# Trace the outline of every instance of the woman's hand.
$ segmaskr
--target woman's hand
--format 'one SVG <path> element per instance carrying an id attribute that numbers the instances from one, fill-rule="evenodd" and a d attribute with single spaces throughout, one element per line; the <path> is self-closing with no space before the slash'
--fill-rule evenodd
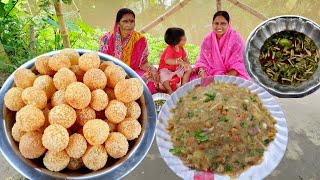
<path id="1" fill-rule="evenodd" d="M 203 68 L 199 68 L 198 77 L 201 78 L 206 77 L 206 72 Z"/>
<path id="2" fill-rule="evenodd" d="M 156 68 L 153 66 L 152 66 L 150 71 L 154 79 L 157 83 L 160 81 L 160 77 L 158 72 Z"/>
<path id="3" fill-rule="evenodd" d="M 226 74 L 232 76 L 237 76 L 239 74 L 238 71 L 237 71 L 233 69 Z"/>

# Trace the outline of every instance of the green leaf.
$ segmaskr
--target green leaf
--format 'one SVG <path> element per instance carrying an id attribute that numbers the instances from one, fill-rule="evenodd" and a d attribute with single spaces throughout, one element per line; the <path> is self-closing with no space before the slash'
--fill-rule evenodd
<path id="1" fill-rule="evenodd" d="M 248 109 L 248 107 L 246 103 L 243 103 L 243 108 L 246 112 Z"/>
<path id="2" fill-rule="evenodd" d="M 256 99 L 253 97 L 249 97 L 252 102 L 256 102 Z"/>
<path id="3" fill-rule="evenodd" d="M 178 124 L 180 122 L 181 118 L 179 118 L 175 120 L 175 123 Z"/>
<path id="4" fill-rule="evenodd" d="M 219 121 L 228 122 L 229 120 L 227 117 L 223 116 L 224 117 L 220 117 L 219 120 Z"/>
<path id="5" fill-rule="evenodd" d="M 181 154 L 183 150 L 183 148 L 172 148 L 174 149 L 169 149 L 169 153 L 170 152 L 175 155 Z"/>
<path id="6" fill-rule="evenodd" d="M 53 26 L 57 28 L 59 28 L 59 24 L 53 20 L 49 18 L 42 18 L 42 20 Z"/>
<path id="7" fill-rule="evenodd" d="M 207 97 L 204 102 L 206 102 L 213 101 L 215 98 L 216 97 L 216 93 L 208 94 L 210 93 L 205 93 L 205 97 L 206 95 Z"/>
<path id="8" fill-rule="evenodd" d="M 66 20 L 66 25 L 73 31 L 79 31 L 79 30 L 76 25 L 71 22 L 72 21 Z"/>
<path id="9" fill-rule="evenodd" d="M 4 8 L 5 4 L 0 1 L 0 17 L 4 17 L 6 14 L 6 12 Z"/>
<path id="10" fill-rule="evenodd" d="M 194 116 L 194 112 L 192 111 L 188 111 L 187 114 L 188 117 L 191 118 Z"/>
<path id="11" fill-rule="evenodd" d="M 251 114 L 250 121 L 252 121 L 256 118 L 252 115 Z"/>
<path id="12" fill-rule="evenodd" d="M 37 0 L 37 2 L 38 6 L 44 10 L 44 11 L 49 12 L 50 11 L 50 7 L 51 5 L 50 0 Z"/>
<path id="13" fill-rule="evenodd" d="M 62 0 L 63 3 L 66 4 L 70 5 L 71 4 L 73 0 Z"/>
<path id="14" fill-rule="evenodd" d="M 252 158 L 255 154 L 255 150 L 250 150 L 249 154 Z"/>
<path id="15" fill-rule="evenodd" d="M 183 102 L 183 98 L 179 98 L 179 101 L 180 103 Z"/>
<path id="16" fill-rule="evenodd" d="M 192 99 L 193 101 L 197 100 L 197 96 L 193 96 Z"/>
<path id="17" fill-rule="evenodd" d="M 95 32 L 95 30 L 87 24 L 80 19 L 77 19 L 77 24 L 80 28 L 81 27 L 82 30 L 87 33 L 94 34 Z"/>
<path id="18" fill-rule="evenodd" d="M 270 142 L 270 140 L 268 138 L 264 140 L 265 145 L 266 144 L 269 144 Z"/>
<path id="19" fill-rule="evenodd" d="M 258 152 L 261 157 L 264 153 L 264 150 L 262 149 L 257 149 L 256 151 Z"/>
<path id="20" fill-rule="evenodd" d="M 212 170 L 214 170 L 218 168 L 218 164 L 217 163 L 213 163 L 211 167 Z"/>
<path id="21" fill-rule="evenodd" d="M 231 172 L 232 168 L 230 165 L 226 165 L 225 167 L 225 171 L 229 172 L 230 170 Z"/>
<path id="22" fill-rule="evenodd" d="M 204 132 L 199 129 L 195 131 L 195 138 L 198 143 L 201 143 L 207 141 L 209 139 L 209 135 L 208 134 Z"/>
<path id="23" fill-rule="evenodd" d="M 241 122 L 240 124 L 242 128 L 248 128 L 248 124 Z"/>

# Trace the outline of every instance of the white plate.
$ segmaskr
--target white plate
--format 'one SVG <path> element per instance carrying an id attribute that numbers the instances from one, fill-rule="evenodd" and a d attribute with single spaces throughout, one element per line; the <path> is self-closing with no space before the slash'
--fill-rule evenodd
<path id="1" fill-rule="evenodd" d="M 186 84 L 173 93 L 163 106 L 158 117 L 156 128 L 156 138 L 158 147 L 161 155 L 169 167 L 181 178 L 189 180 L 198 179 L 194 176 L 202 176 L 203 180 L 205 177 L 201 175 L 207 174 L 209 173 L 202 172 L 198 172 L 183 165 L 183 163 L 180 159 L 169 152 L 169 149 L 173 148 L 172 142 L 170 140 L 170 136 L 166 130 L 169 119 L 172 115 L 169 110 L 175 107 L 178 100 L 186 93 L 197 85 L 213 82 L 213 79 L 218 82 L 235 83 L 240 87 L 248 87 L 252 93 L 256 93 L 262 101 L 263 104 L 275 119 L 277 121 L 275 125 L 277 133 L 273 142 L 268 147 L 267 151 L 264 152 L 264 158 L 261 164 L 250 167 L 250 168 L 242 173 L 237 179 L 242 180 L 254 179 L 254 180 L 266 178 L 279 164 L 285 153 L 288 141 L 288 131 L 285 116 L 280 107 L 273 97 L 266 91 L 263 88 L 252 82 L 244 79 L 232 76 L 216 76 L 214 77 L 204 78 L 195 80 Z M 231 179 L 228 175 L 223 176 L 218 174 L 214 174 L 214 179 L 217 180 L 226 180 Z M 207 175 L 206 179 L 212 179 L 213 177 L 209 178 L 212 174 L 211 172 L 209 177 Z"/>

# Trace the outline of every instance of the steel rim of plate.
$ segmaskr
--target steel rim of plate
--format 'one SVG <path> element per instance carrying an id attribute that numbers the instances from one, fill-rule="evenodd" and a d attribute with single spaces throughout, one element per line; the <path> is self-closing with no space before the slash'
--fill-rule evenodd
<path id="1" fill-rule="evenodd" d="M 104 179 L 108 178 L 113 179 L 120 179 L 125 176 L 138 166 L 144 158 L 148 152 L 151 147 L 153 140 L 155 136 L 156 118 L 156 114 L 152 96 L 146 85 L 144 83 L 144 95 L 146 104 L 147 118 L 146 128 L 139 143 L 131 153 L 126 160 L 119 164 L 109 169 L 104 172 L 92 172 L 87 175 L 75 176 L 70 176 L 60 173 L 54 173 L 55 177 L 46 173 L 41 170 L 44 168 L 35 168 L 30 166 L 16 154 L 15 150 L 12 148 L 11 143 L 12 143 L 9 138 L 9 132 L 6 131 L 5 124 L 5 120 L 3 119 L 4 97 L 5 92 L 10 89 L 13 83 L 13 72 L 5 82 L 0 90 L 0 110 L 0 117 L 2 117 L 2 121 L 0 124 L 0 150 L 3 155 L 9 164 L 21 174 L 26 177 L 30 179 L 90 179 Z M 143 82 L 143 80 L 128 66 L 119 60 L 109 55 L 104 54 L 97 52 L 100 57 L 101 61 L 111 61 L 120 66 L 125 70 L 128 76 L 138 78 Z M 34 64 L 35 60 L 39 57 L 45 55 L 51 56 L 61 51 L 60 50 L 54 51 L 41 55 L 30 60 L 18 68 L 31 68 Z M 87 52 L 91 52 L 93 51 L 81 49 L 76 49 L 80 55 Z"/>

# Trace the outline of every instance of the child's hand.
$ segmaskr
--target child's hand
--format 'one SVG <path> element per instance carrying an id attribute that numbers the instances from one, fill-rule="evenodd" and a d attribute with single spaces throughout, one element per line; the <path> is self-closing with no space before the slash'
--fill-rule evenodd
<path id="1" fill-rule="evenodd" d="M 192 67 L 187 63 L 182 60 L 180 60 L 178 64 L 182 66 L 185 70 L 187 70 Z"/>

